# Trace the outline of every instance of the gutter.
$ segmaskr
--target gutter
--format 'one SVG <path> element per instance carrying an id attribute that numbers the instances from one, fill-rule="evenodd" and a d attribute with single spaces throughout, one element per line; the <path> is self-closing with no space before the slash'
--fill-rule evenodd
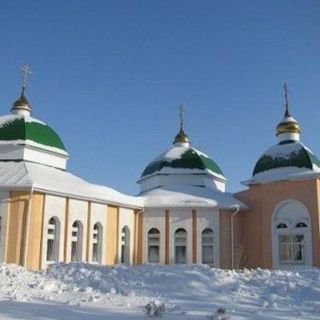
<path id="1" fill-rule="evenodd" d="M 237 206 L 237 207 L 233 213 L 231 215 L 231 268 L 234 269 L 235 260 L 234 245 L 234 217 L 238 214 L 240 210 L 240 206 Z"/>

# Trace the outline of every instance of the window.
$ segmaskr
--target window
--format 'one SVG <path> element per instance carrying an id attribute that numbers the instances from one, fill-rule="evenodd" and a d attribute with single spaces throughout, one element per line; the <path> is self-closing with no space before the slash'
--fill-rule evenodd
<path id="1" fill-rule="evenodd" d="M 126 226 L 124 226 L 122 230 L 121 237 L 121 263 L 126 264 L 130 264 L 130 232 L 128 227 Z"/>
<path id="2" fill-rule="evenodd" d="M 307 226 L 304 222 L 300 222 L 296 224 L 296 228 L 307 228 Z"/>
<path id="3" fill-rule="evenodd" d="M 214 260 L 214 241 L 213 230 L 209 228 L 207 228 L 203 230 L 202 235 L 202 263 L 205 264 L 213 264 Z"/>
<path id="4" fill-rule="evenodd" d="M 82 261 L 82 249 L 83 227 L 81 222 L 79 221 L 75 221 L 72 225 L 71 247 L 71 261 L 74 262 L 78 262 Z"/>
<path id="5" fill-rule="evenodd" d="M 92 248 L 92 261 L 102 263 L 102 234 L 103 236 L 102 229 L 103 229 L 101 224 L 100 223 L 96 223 L 93 227 L 93 231 Z"/>
<path id="6" fill-rule="evenodd" d="M 277 229 L 283 229 L 287 228 L 287 225 L 283 223 L 281 223 L 277 225 Z"/>
<path id="7" fill-rule="evenodd" d="M 187 233 L 185 229 L 179 228 L 181 229 L 177 229 L 174 235 L 175 247 L 175 263 L 180 264 L 185 264 L 187 261 Z"/>
<path id="8" fill-rule="evenodd" d="M 286 235 L 280 235 L 279 237 L 279 241 L 280 249 L 279 247 L 280 257 L 280 263 L 288 264 L 297 263 L 303 263 L 304 261 L 304 235 L 295 235 L 290 234 Z"/>
<path id="9" fill-rule="evenodd" d="M 276 208 L 272 216 L 272 255 L 273 267 L 277 268 L 282 266 L 295 265 L 312 266 L 313 262 L 312 246 L 311 219 L 308 208 L 301 202 L 293 199 L 287 199 L 289 200 L 282 201 Z"/>
<path id="10" fill-rule="evenodd" d="M 60 227 L 60 223 L 58 219 L 54 217 L 53 217 L 48 220 L 47 234 L 47 251 L 46 260 L 49 261 L 59 261 L 59 247 Z"/>
<path id="11" fill-rule="evenodd" d="M 148 235 L 148 262 L 153 263 L 159 263 L 160 261 L 160 233 L 158 229 L 154 228 L 153 228 L 149 230 Z"/>

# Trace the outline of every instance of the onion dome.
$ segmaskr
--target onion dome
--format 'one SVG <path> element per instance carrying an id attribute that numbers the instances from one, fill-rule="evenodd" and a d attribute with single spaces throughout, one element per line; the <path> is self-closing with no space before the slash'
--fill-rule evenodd
<path id="1" fill-rule="evenodd" d="M 216 162 L 206 154 L 192 147 L 190 140 L 183 128 L 183 118 L 180 125 L 180 129 L 173 142 L 173 146 L 149 163 L 144 170 L 138 182 L 141 186 L 141 192 L 154 188 L 170 185 L 181 185 L 206 186 L 214 188 L 219 188 L 224 191 L 226 180 L 222 171 Z"/>
<path id="2" fill-rule="evenodd" d="M 25 88 L 23 87 L 21 95 L 19 99 L 15 101 L 11 109 L 11 112 L 15 114 L 17 114 L 25 112 L 28 114 L 30 114 L 32 110 L 32 108 L 25 96 Z"/>
<path id="3" fill-rule="evenodd" d="M 66 149 L 62 141 L 56 132 L 45 123 L 34 118 L 30 115 L 32 108 L 25 95 L 26 81 L 26 73 L 31 71 L 28 66 L 23 67 L 24 74 L 22 92 L 20 98 L 15 101 L 11 110 L 11 114 L 0 117 L 0 161 L 27 161 L 41 164 L 65 170 L 68 157 Z"/>
<path id="4" fill-rule="evenodd" d="M 289 112 L 287 92 L 288 93 L 287 87 L 285 84 L 285 112 L 283 120 L 278 124 L 276 130 L 279 143 L 276 145 L 270 148 L 260 157 L 255 166 L 253 172 L 253 179 L 243 183 L 248 184 L 266 181 L 270 181 L 282 179 L 295 178 L 302 175 L 309 175 L 313 172 L 320 172 L 320 161 L 313 153 L 310 149 L 300 142 L 300 135 L 301 131 L 300 126 L 296 119 Z"/>
<path id="5" fill-rule="evenodd" d="M 9 115 L 0 117 L 0 140 L 1 144 L 20 144 L 18 145 L 27 144 L 37 146 L 46 149 L 54 149 L 58 152 L 66 153 L 66 149 L 62 141 L 56 132 L 45 123 L 27 115 L 13 114 Z"/>
<path id="6" fill-rule="evenodd" d="M 156 175 L 179 174 L 184 174 L 188 173 L 193 174 L 209 174 L 220 178 L 225 179 L 222 171 L 216 162 L 204 153 L 190 146 L 182 146 L 176 143 L 175 142 L 174 146 L 162 154 L 146 166 L 140 178 L 142 179 L 148 176 L 158 174 Z"/>

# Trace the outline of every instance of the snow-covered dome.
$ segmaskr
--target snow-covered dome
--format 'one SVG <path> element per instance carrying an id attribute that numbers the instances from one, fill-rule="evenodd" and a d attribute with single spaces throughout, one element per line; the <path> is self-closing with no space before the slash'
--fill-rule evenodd
<path id="1" fill-rule="evenodd" d="M 267 182 L 278 180 L 293 179 L 298 179 L 303 177 L 312 176 L 320 172 L 320 161 L 313 153 L 310 149 L 300 142 L 300 137 L 301 129 L 298 121 L 289 113 L 287 96 L 286 94 L 286 107 L 283 120 L 277 125 L 276 134 L 279 140 L 279 143 L 265 151 L 258 160 L 254 168 L 252 179 L 251 179 L 243 183 L 249 185 L 251 184 Z M 284 90 L 287 90 L 286 85 Z"/>
<path id="2" fill-rule="evenodd" d="M 66 169 L 66 162 L 68 158 L 68 154 L 62 141 L 55 131 L 45 123 L 32 117 L 31 114 L 32 108 L 25 96 L 24 90 L 24 86 L 20 97 L 13 105 L 11 109 L 11 114 L 0 117 L 0 160 L 9 161 L 17 161 L 24 160 L 44 164 L 62 169 Z"/>
<path id="3" fill-rule="evenodd" d="M 149 163 L 143 172 L 138 182 L 141 188 L 141 192 L 155 188 L 173 185 L 204 186 L 224 191 L 226 180 L 222 171 L 216 162 L 206 154 L 192 147 L 189 138 L 181 126 L 179 133 L 176 136 L 174 140 L 173 146 Z"/>
<path id="4" fill-rule="evenodd" d="M 62 141 L 55 131 L 46 124 L 45 123 L 34 118 L 29 115 L 13 114 L 0 117 L 0 140 L 1 144 L 10 143 L 24 144 L 28 144 L 46 149 L 55 149 L 55 151 L 65 153 L 66 151 L 65 147 Z"/>

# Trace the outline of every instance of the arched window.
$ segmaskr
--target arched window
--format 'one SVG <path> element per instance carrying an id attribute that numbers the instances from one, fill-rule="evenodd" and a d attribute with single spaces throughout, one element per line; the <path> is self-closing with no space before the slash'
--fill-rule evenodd
<path id="1" fill-rule="evenodd" d="M 49 261 L 54 261 L 58 262 L 59 260 L 59 249 L 60 241 L 59 243 L 60 235 L 60 223 L 59 219 L 55 217 L 51 217 L 48 222 L 47 233 L 47 251 L 46 260 Z"/>
<path id="2" fill-rule="evenodd" d="M 175 263 L 178 264 L 185 264 L 187 261 L 187 233 L 185 229 L 181 228 L 179 229 L 177 229 L 174 235 L 175 251 Z"/>
<path id="3" fill-rule="evenodd" d="M 72 224 L 72 228 L 71 247 L 71 261 L 74 262 L 80 262 L 82 261 L 83 241 L 83 226 L 81 222 L 77 220 Z"/>
<path id="4" fill-rule="evenodd" d="M 102 240 L 103 234 L 102 230 L 103 231 L 102 225 L 99 223 L 95 223 L 93 227 L 93 231 L 92 248 L 92 261 L 102 263 L 102 245 L 103 241 Z"/>
<path id="5" fill-rule="evenodd" d="M 272 247 L 273 263 L 274 267 L 293 265 L 312 265 L 312 242 L 311 240 L 310 215 L 308 210 L 304 204 L 295 200 L 289 200 L 280 204 L 273 214 Z"/>
<path id="6" fill-rule="evenodd" d="M 121 263 L 128 264 L 130 264 L 130 231 L 128 227 L 126 226 L 124 226 L 122 230 L 121 237 Z"/>
<path id="7" fill-rule="evenodd" d="M 296 228 L 306 228 L 307 226 L 304 222 L 300 222 L 296 224 Z"/>
<path id="8" fill-rule="evenodd" d="M 160 261 L 160 232 L 158 229 L 154 228 L 153 228 L 149 230 L 148 235 L 148 262 L 153 263 L 159 263 Z"/>
<path id="9" fill-rule="evenodd" d="M 202 231 L 202 263 L 205 264 L 213 264 L 214 262 L 214 237 L 213 230 L 209 228 L 207 228 Z"/>

